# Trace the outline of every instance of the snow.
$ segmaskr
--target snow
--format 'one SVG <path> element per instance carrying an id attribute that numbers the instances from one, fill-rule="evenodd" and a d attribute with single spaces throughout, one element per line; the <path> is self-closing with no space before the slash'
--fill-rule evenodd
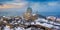
<path id="1" fill-rule="evenodd" d="M 49 28 L 52 28 L 53 26 L 53 25 L 45 23 L 42 25 Z"/>
<path id="2" fill-rule="evenodd" d="M 5 30 L 10 30 L 10 27 L 9 26 L 5 26 L 4 29 Z"/>
<path id="3" fill-rule="evenodd" d="M 16 28 L 14 29 L 16 30 L 26 30 L 22 27 L 18 27 Z"/>

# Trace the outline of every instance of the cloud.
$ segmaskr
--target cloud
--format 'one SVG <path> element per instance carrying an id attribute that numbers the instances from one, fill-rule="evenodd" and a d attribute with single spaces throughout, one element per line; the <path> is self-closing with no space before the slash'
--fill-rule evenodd
<path id="1" fill-rule="evenodd" d="M 0 3 L 1 4 L 3 5 L 0 5 L 0 9 L 3 8 L 23 8 L 29 5 L 26 5 L 29 3 L 24 1 L 26 0 L 13 0 L 9 2 L 6 2 Z"/>
<path id="2" fill-rule="evenodd" d="M 40 12 L 60 12 L 60 6 L 59 2 L 45 2 L 43 3 L 39 2 L 35 2 L 37 3 L 33 3 L 31 7 L 33 8 L 33 11 L 37 11 L 38 10 Z"/>
<path id="3" fill-rule="evenodd" d="M 9 2 L 6 2 L 0 5 L 0 13 L 2 17 L 3 15 L 6 15 L 7 16 L 7 15 L 11 15 L 12 14 L 12 15 L 20 15 L 23 14 L 26 11 L 27 8 L 30 5 L 31 8 L 32 8 L 33 12 L 39 11 L 38 12 L 60 12 L 60 2 L 59 1 L 52 1 L 50 0 L 48 1 L 48 0 L 43 2 L 41 0 L 40 1 L 37 0 L 37 1 L 33 1 L 31 0 L 31 1 L 26 1 L 26 0 L 14 0 Z M 32 2 L 31 2 L 32 1 Z"/>
<path id="4" fill-rule="evenodd" d="M 27 0 L 25 1 L 34 2 L 49 2 L 60 1 L 60 0 Z"/>
<path id="5" fill-rule="evenodd" d="M 49 2 L 48 5 L 51 6 L 55 6 L 60 5 L 59 2 Z"/>
<path id="6" fill-rule="evenodd" d="M 0 2 L 4 2 L 11 1 L 13 0 L 0 0 Z"/>
<path id="7" fill-rule="evenodd" d="M 24 2 L 19 2 L 21 3 L 8 3 L 1 5 L 0 4 L 0 8 L 22 8 L 26 6 L 27 6 L 28 3 Z"/>
<path id="8" fill-rule="evenodd" d="M 53 2 L 31 2 L 29 3 L 29 1 L 26 1 L 26 0 L 14 0 L 12 2 L 6 2 L 6 4 L 4 4 L 3 6 L 0 6 L 0 10 L 1 8 L 20 8 L 20 9 L 24 9 L 25 11 L 26 7 L 28 7 L 28 4 L 30 4 L 31 7 L 32 7 L 33 11 L 37 11 L 38 10 L 39 12 L 57 12 L 60 11 L 60 4 L 59 1 L 53 1 Z M 48 0 L 45 0 L 48 1 Z M 50 1 L 50 0 L 49 1 Z M 52 0 L 51 0 L 52 1 Z M 24 8 L 25 8 L 25 9 Z"/>

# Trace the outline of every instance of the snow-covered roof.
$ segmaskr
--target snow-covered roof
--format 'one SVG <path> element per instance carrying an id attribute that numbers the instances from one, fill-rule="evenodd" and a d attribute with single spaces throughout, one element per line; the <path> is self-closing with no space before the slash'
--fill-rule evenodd
<path id="1" fill-rule="evenodd" d="M 34 16 L 37 14 L 32 14 Z"/>

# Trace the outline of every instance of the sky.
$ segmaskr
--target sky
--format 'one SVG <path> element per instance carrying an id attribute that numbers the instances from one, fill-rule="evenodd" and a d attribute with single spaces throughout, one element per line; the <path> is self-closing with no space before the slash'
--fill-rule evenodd
<path id="1" fill-rule="evenodd" d="M 26 11 L 26 10 L 29 5 L 32 9 L 32 10 L 36 12 L 36 11 L 43 12 L 60 12 L 60 0 L 0 0 L 0 12 L 5 11 L 9 11 L 7 12 L 12 11 L 10 12 L 19 11 Z"/>

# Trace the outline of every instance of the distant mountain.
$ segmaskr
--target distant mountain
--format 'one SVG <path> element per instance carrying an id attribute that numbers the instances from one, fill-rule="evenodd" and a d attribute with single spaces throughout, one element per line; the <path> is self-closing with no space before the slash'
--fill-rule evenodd
<path id="1" fill-rule="evenodd" d="M 4 4 L 0 3 L 1 6 Z"/>
<path id="2" fill-rule="evenodd" d="M 45 16 L 38 14 L 39 19 L 40 18 L 42 18 L 46 19 L 46 16 Z"/>

